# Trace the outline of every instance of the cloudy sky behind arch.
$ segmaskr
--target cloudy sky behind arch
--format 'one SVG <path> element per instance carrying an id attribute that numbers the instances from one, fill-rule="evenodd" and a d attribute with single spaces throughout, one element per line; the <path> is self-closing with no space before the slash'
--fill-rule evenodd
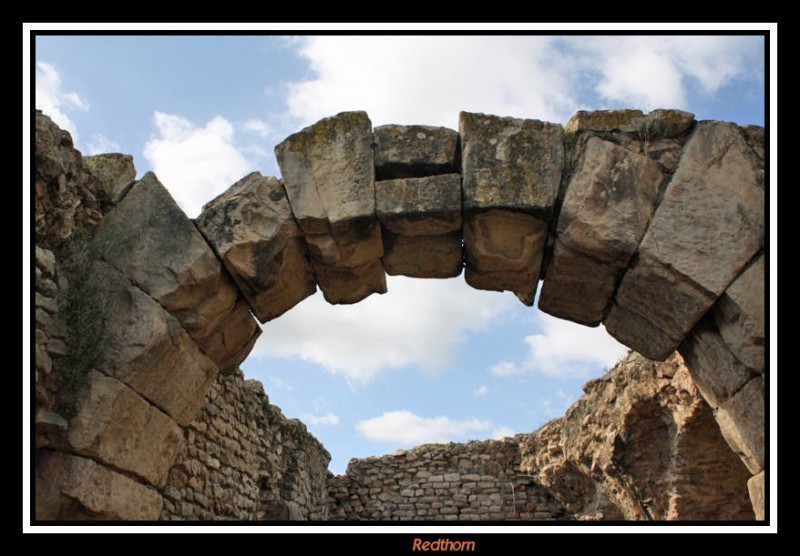
<path id="1" fill-rule="evenodd" d="M 280 175 L 271 149 L 287 135 L 319 119 L 344 110 L 367 110 L 375 126 L 390 123 L 456 126 L 460 109 L 565 123 L 577 109 L 624 108 L 680 108 L 695 112 L 698 118 L 764 124 L 763 43 L 760 37 L 517 36 L 503 37 L 314 37 L 41 37 L 37 39 L 36 104 L 72 133 L 84 154 L 108 151 L 132 153 L 140 174 L 152 169 L 192 218 L 211 199 L 251 170 Z M 291 417 L 302 417 L 334 455 L 333 469 L 341 473 L 348 457 L 380 453 L 422 442 L 486 437 L 532 430 L 561 412 L 580 395 L 580 385 L 616 360 L 625 351 L 601 330 L 578 327 L 522 306 L 512 295 L 474 291 L 459 278 L 445 282 L 390 278 L 388 295 L 371 297 L 356 306 L 329 307 L 317 294 L 264 328 L 264 334 L 243 369 L 263 381 L 271 399 Z"/>

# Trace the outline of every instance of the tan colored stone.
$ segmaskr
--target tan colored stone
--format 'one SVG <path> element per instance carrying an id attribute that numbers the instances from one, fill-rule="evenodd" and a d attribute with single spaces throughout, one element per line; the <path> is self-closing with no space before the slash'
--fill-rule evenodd
<path id="1" fill-rule="evenodd" d="M 179 322 L 150 297 L 131 284 L 117 271 L 107 263 L 97 262 L 93 268 L 94 277 L 105 290 L 109 316 L 107 320 L 110 338 L 106 351 L 114 356 L 108 357 L 100 370 L 122 381 L 185 427 L 192 422 L 201 408 L 206 393 L 217 376 L 218 368 L 198 347 L 181 326 Z"/>
<path id="2" fill-rule="evenodd" d="M 316 291 L 316 284 L 302 233 L 294 219 L 283 187 L 275 177 L 262 177 L 257 171 L 241 179 L 224 193 L 205 205 L 195 223 L 220 257 L 242 293 L 262 323 L 277 317 Z"/>
<path id="3" fill-rule="evenodd" d="M 648 113 L 644 126 L 644 131 L 648 136 L 646 140 L 651 141 L 658 138 L 673 137 L 680 135 L 689 129 L 694 122 L 694 114 L 689 112 L 673 109 L 657 109 Z"/>
<path id="4" fill-rule="evenodd" d="M 474 288 L 495 291 L 513 291 L 524 304 L 531 306 L 535 296 L 548 229 L 546 222 L 525 213 L 497 210 L 493 210 L 476 214 L 466 220 L 463 228 L 465 251 L 465 278 L 467 283 Z"/>
<path id="5" fill-rule="evenodd" d="M 752 378 L 754 373 L 737 359 L 721 336 L 713 318 L 709 315 L 702 318 L 680 345 L 679 350 L 686 360 L 695 383 L 711 407 L 716 409 Z"/>
<path id="6" fill-rule="evenodd" d="M 753 507 L 756 520 L 764 521 L 765 517 L 765 471 L 762 471 L 750 478 L 747 484 L 750 497 Z"/>
<path id="7" fill-rule="evenodd" d="M 662 177 L 658 164 L 644 156 L 635 154 L 610 142 L 592 136 L 586 143 L 565 194 L 557 227 L 557 245 L 548 268 L 539 303 L 540 310 L 583 324 L 596 325 L 602 321 L 605 308 L 613 294 L 618 273 L 626 267 L 635 253 L 655 208 Z M 588 282 L 585 287 L 577 286 L 582 281 Z"/>
<path id="8" fill-rule="evenodd" d="M 135 184 L 122 201 L 106 216 L 98 227 L 94 245 L 100 255 L 151 296 L 180 321 L 192 338 L 200 344 L 223 323 L 230 319 L 236 320 L 240 317 L 231 313 L 237 307 L 238 291 L 206 241 L 153 174 L 149 172 Z M 248 345 L 228 345 L 227 357 L 246 351 Z M 219 357 L 215 362 L 221 366 Z"/>
<path id="9" fill-rule="evenodd" d="M 249 305 L 240 297 L 231 311 L 223 322 L 219 323 L 213 331 L 198 343 L 199 348 L 219 365 L 220 373 L 227 375 L 234 373 L 250 353 L 262 331 L 250 313 Z"/>
<path id="10" fill-rule="evenodd" d="M 382 267 L 372 263 L 384 255 L 379 225 L 375 216 L 374 159 L 372 146 L 373 138 L 371 124 L 366 112 L 345 112 L 326 118 L 290 136 L 274 148 L 282 174 L 289 202 L 298 224 L 304 233 L 318 281 L 325 297 L 330 303 L 353 303 L 359 300 L 352 292 L 358 291 L 361 296 L 385 292 L 385 278 Z M 348 283 L 355 278 L 363 278 L 359 284 Z M 334 278 L 349 282 L 332 282 Z M 342 298 L 340 292 L 348 292 Z"/>
<path id="11" fill-rule="evenodd" d="M 716 410 L 715 416 L 723 435 L 730 446 L 740 457 L 752 474 L 756 474 L 764 469 L 764 451 L 765 433 L 764 398 L 765 394 L 763 376 L 759 375 L 751 380 Z"/>
<path id="12" fill-rule="evenodd" d="M 586 131 L 605 132 L 623 131 L 624 132 L 636 132 L 645 120 L 644 114 L 639 110 L 601 110 L 597 111 L 579 111 L 571 117 L 565 127 L 568 132 L 577 133 Z"/>
<path id="13" fill-rule="evenodd" d="M 88 385 L 78 399 L 78 413 L 71 419 L 68 440 L 70 445 L 78 454 L 90 457 L 115 468 L 123 470 L 143 479 L 150 484 L 158 487 L 163 485 L 170 467 L 184 442 L 182 431 L 172 419 L 149 403 L 123 383 L 95 371 L 90 371 Z"/>
<path id="14" fill-rule="evenodd" d="M 38 451 L 36 458 L 36 491 L 35 511 L 37 520 L 124 520 L 128 521 L 157 519 L 162 507 L 162 497 L 157 491 L 86 458 L 60 452 Z"/>
<path id="15" fill-rule="evenodd" d="M 748 146 L 741 132 L 735 125 L 718 122 L 699 123 L 686 146 L 680 163 L 642 241 L 637 263 L 624 277 L 606 324 L 610 333 L 623 343 L 653 358 L 663 359 L 673 351 L 739 272 L 763 245 L 764 217 L 763 187 L 758 186 L 757 175 L 759 162 Z M 646 330 L 622 321 L 636 314 L 638 322 L 647 321 Z"/>
<path id="16" fill-rule="evenodd" d="M 458 135 L 456 131 L 447 128 L 416 125 L 405 126 L 397 125 L 384 125 L 374 129 L 376 179 L 381 180 L 438 175 L 458 172 L 457 162 L 458 158 Z"/>
<path id="17" fill-rule="evenodd" d="M 444 234 L 426 236 L 422 235 L 414 236 L 397 235 L 384 230 L 383 237 L 385 254 L 383 258 L 383 265 L 388 275 L 402 275 L 417 278 L 452 278 L 460 275 L 463 268 L 462 238 L 460 230 Z"/>
<path id="18" fill-rule="evenodd" d="M 132 156 L 118 153 L 107 153 L 84 157 L 84 162 L 98 180 L 102 189 L 114 205 L 118 203 L 127 193 L 135 181 L 136 173 Z"/>
<path id="19" fill-rule="evenodd" d="M 542 255 L 547 237 L 547 226 L 561 180 L 564 162 L 563 130 L 560 126 L 536 120 L 524 120 L 461 112 L 459 123 L 462 154 L 464 241 L 467 282 L 473 287 L 497 291 L 512 290 L 527 306 L 532 304 L 539 275 Z"/>
<path id="20" fill-rule="evenodd" d="M 764 256 L 762 255 L 741 274 L 726 290 L 713 309 L 714 319 L 722 337 L 735 356 L 745 365 L 758 372 L 763 372 L 765 368 L 765 265 Z"/>

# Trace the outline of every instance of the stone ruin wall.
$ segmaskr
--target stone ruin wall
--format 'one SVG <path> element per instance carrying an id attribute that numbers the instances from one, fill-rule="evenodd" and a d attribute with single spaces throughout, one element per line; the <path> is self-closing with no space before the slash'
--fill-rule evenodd
<path id="1" fill-rule="evenodd" d="M 712 492 L 703 495 L 715 510 L 706 514 L 692 508 L 689 494 L 703 485 L 673 481 L 669 497 L 658 500 L 642 484 L 682 475 L 669 465 L 710 453 L 717 454 L 698 466 L 725 484 L 746 481 L 757 518 L 764 518 L 763 129 L 714 122 L 697 124 L 685 113 L 662 111 L 645 119 L 640 112 L 580 113 L 567 126 L 568 134 L 540 122 L 462 114 L 461 133 L 421 126 L 385 126 L 375 130 L 375 168 L 356 155 L 356 172 L 375 178 L 373 209 L 352 201 L 339 212 L 324 199 L 304 199 L 301 186 L 354 170 L 331 157 L 326 145 L 335 145 L 341 125 L 367 130 L 359 113 L 339 115 L 293 136 L 275 149 L 286 181 L 251 174 L 206 206 L 196 223 L 187 219 L 152 173 L 137 181 L 131 158 L 120 155 L 81 156 L 68 135 L 40 114 L 36 114 L 35 387 L 36 510 L 37 519 L 409 519 L 411 509 L 427 511 L 431 519 L 497 519 L 499 506 L 506 519 L 543 512 L 556 519 L 748 518 L 737 489 L 725 485 L 722 496 L 729 509 Z M 517 484 L 512 495 L 513 517 L 502 484 L 510 477 L 499 472 L 494 476 L 471 459 L 430 476 L 414 476 L 415 465 L 395 472 L 388 484 L 384 471 L 399 465 L 398 455 L 350 463 L 354 476 L 327 477 L 327 452 L 298 422 L 283 418 L 257 386 L 237 370 L 260 332 L 250 310 L 262 321 L 274 318 L 315 291 L 317 284 L 331 303 L 350 303 L 386 288 L 379 266 L 391 274 L 441 278 L 460 274 L 463 226 L 465 278 L 474 288 L 512 290 L 527 305 L 541 269 L 545 280 L 539 307 L 555 315 L 592 325 L 602 320 L 616 338 L 657 359 L 666 357 L 677 346 L 703 399 L 702 426 L 684 426 L 714 449 L 684 451 L 675 440 L 667 461 L 673 462 L 656 474 L 635 472 L 635 457 L 621 449 L 637 431 L 620 433 L 620 444 L 573 448 L 576 411 L 519 441 L 421 448 L 448 460 L 464 452 L 513 460 L 527 480 Z M 698 247 L 728 234 L 737 242 L 735 249 L 721 249 L 721 270 L 662 245 L 668 231 Z M 501 176 L 499 184 L 529 179 L 551 183 L 530 199 L 518 199 L 514 190 L 494 189 L 481 176 Z M 526 171 L 515 166 L 525 152 L 514 152 L 515 143 L 563 161 Z M 703 187 L 714 189 L 746 176 L 744 190 L 730 189 L 735 203 L 703 200 Z M 663 438 L 680 437 L 681 419 L 672 419 L 651 400 L 644 411 L 658 415 Z M 748 471 L 738 468 L 720 451 L 718 438 L 706 438 L 712 419 Z M 240 216 L 257 206 L 273 219 L 265 229 Z M 487 167 L 464 175 L 463 195 L 453 196 L 461 163 Z M 440 508 L 425 507 L 429 488 L 452 500 Z M 627 430 L 623 411 L 604 425 Z M 626 212 L 649 215 L 642 221 L 617 220 Z M 618 205 L 609 218 L 596 210 L 610 202 Z M 682 212 L 697 220 L 697 230 L 688 229 Z M 523 135 L 513 144 L 487 138 Z M 705 186 L 692 188 L 692 176 L 702 174 Z M 528 506 L 513 505 L 518 487 Z M 103 344 L 105 353 L 90 353 L 92 343 Z M 654 310 L 642 321 L 642 302 Z M 521 234 L 535 241 L 514 246 Z M 573 484 L 573 495 L 566 494 L 560 483 Z M 492 167 L 492 158 L 504 162 L 505 168 Z M 443 161 L 431 152 L 451 153 Z M 89 298 L 90 308 L 74 301 Z M 611 184 L 592 176 L 611 176 Z"/>

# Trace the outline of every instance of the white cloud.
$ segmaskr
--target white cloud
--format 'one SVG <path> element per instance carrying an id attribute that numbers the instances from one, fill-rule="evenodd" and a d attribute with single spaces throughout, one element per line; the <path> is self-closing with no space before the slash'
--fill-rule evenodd
<path id="1" fill-rule="evenodd" d="M 688 108 L 688 85 L 695 82 L 703 92 L 712 94 L 736 78 L 749 76 L 762 64 L 758 61 L 760 37 L 708 36 L 605 36 L 601 37 L 445 36 L 319 36 L 302 38 L 291 43 L 308 62 L 315 77 L 288 85 L 289 114 L 299 120 L 299 128 L 344 110 L 367 110 L 375 126 L 391 123 L 456 126 L 459 110 L 564 122 L 578 109 L 629 108 Z"/>
<path id="2" fill-rule="evenodd" d="M 88 103 L 75 92 L 64 91 L 59 71 L 52 64 L 45 62 L 37 62 L 36 66 L 35 105 L 51 118 L 56 124 L 70 133 L 76 144 L 79 137 L 75 124 L 65 112 L 74 109 L 85 111 L 89 109 Z"/>
<path id="3" fill-rule="evenodd" d="M 400 277 L 387 277 L 389 293 L 382 295 L 373 295 L 355 305 L 329 305 L 319 293 L 304 301 L 279 318 L 263 325 L 264 332 L 259 339 L 251 356 L 295 357 L 321 365 L 331 372 L 343 375 L 350 381 L 366 383 L 383 371 L 418 364 L 427 371 L 435 373 L 453 361 L 459 345 L 466 341 L 468 331 L 485 331 L 491 321 L 519 302 L 511 295 L 475 290 L 466 285 L 463 278 L 451 280 L 416 280 Z"/>
<path id="4" fill-rule="evenodd" d="M 252 170 L 251 164 L 233 144 L 234 129 L 232 123 L 218 115 L 202 127 L 198 127 L 182 116 L 155 112 L 154 117 L 157 132 L 145 143 L 144 154 L 159 179 L 170 192 L 189 217 L 196 218 L 205 203 L 226 190 L 239 179 Z"/>
<path id="5" fill-rule="evenodd" d="M 603 326 L 592 328 L 561 320 L 540 312 L 535 319 L 543 332 L 525 337 L 524 341 L 528 346 L 528 353 L 525 359 L 519 362 L 503 361 L 493 365 L 489 369 L 490 373 L 497 376 L 510 376 L 536 372 L 554 376 L 574 376 L 587 377 L 597 373 L 604 367 L 609 367 L 627 352 L 628 348 L 618 342 L 606 332 Z"/>
<path id="6" fill-rule="evenodd" d="M 473 390 L 473 395 L 480 397 L 484 396 L 488 394 L 488 389 L 485 385 L 477 388 Z"/>
<path id="7" fill-rule="evenodd" d="M 513 434 L 512 430 L 506 427 L 496 427 L 489 421 L 475 419 L 457 420 L 444 416 L 439 416 L 431 418 L 423 418 L 407 410 L 383 412 L 380 417 L 375 417 L 358 422 L 355 428 L 363 436 L 371 440 L 390 443 L 400 446 L 409 446 L 430 443 L 442 443 L 455 440 L 463 440 L 468 438 L 485 437 L 501 438 Z"/>
<path id="8" fill-rule="evenodd" d="M 502 115 L 559 120 L 573 111 L 575 104 L 565 76 L 560 52 L 553 47 L 554 37 L 400 36 L 373 36 L 349 37 L 319 36 L 305 38 L 295 43 L 301 55 L 307 59 L 316 78 L 289 85 L 289 108 L 292 115 L 298 118 L 303 126 L 345 110 L 366 110 L 375 125 L 394 123 L 440 125 L 456 128 L 459 110 L 487 112 Z"/>
<path id="9" fill-rule="evenodd" d="M 295 389 L 293 385 L 285 381 L 278 377 L 270 376 L 269 375 L 268 379 L 270 386 L 275 389 L 282 389 L 288 391 L 294 391 Z"/>
<path id="10" fill-rule="evenodd" d="M 105 136 L 99 133 L 94 133 L 91 140 L 87 145 L 87 153 L 90 155 L 103 154 L 105 153 L 120 152 L 121 148 L 118 143 L 105 137 Z"/>
<path id="11" fill-rule="evenodd" d="M 308 413 L 300 414 L 300 420 L 305 423 L 312 425 L 338 425 L 340 421 L 338 416 L 329 411 L 324 414 L 318 415 Z"/>
<path id="12" fill-rule="evenodd" d="M 242 128 L 245 131 L 254 133 L 262 137 L 266 137 L 274 131 L 271 126 L 266 122 L 262 120 L 257 118 L 253 118 L 248 120 L 243 123 Z"/>
<path id="13" fill-rule="evenodd" d="M 515 435 L 516 433 L 512 428 L 506 427 L 500 426 L 502 427 L 497 427 L 492 430 L 491 434 L 491 438 L 498 440 L 507 437 Z"/>

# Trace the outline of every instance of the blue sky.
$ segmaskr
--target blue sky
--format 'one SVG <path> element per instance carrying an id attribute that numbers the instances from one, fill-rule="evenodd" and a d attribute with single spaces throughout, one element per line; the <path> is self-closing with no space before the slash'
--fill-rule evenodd
<path id="1" fill-rule="evenodd" d="M 719 119 L 745 124 L 764 125 L 764 46 L 762 37 L 726 36 L 439 36 L 314 36 L 40 36 L 36 40 L 36 104 L 71 132 L 83 153 L 120 152 L 133 154 L 139 175 L 152 169 L 192 218 L 206 202 L 252 170 L 279 176 L 272 148 L 290 133 L 342 110 L 367 110 L 375 126 L 391 123 L 441 125 L 456 129 L 460 109 L 563 123 L 578 109 L 637 108 L 678 108 L 695 112 L 697 119 Z M 513 295 L 478 291 L 467 287 L 462 277 L 444 281 L 389 278 L 389 294 L 371 297 L 355 306 L 328 306 L 319 293 L 264 327 L 264 333 L 243 367 L 246 376 L 262 381 L 270 398 L 289 417 L 300 417 L 332 453 L 331 470 L 342 474 L 349 458 L 381 454 L 424 442 L 489 438 L 534 430 L 579 398 L 581 385 L 610 366 L 626 351 L 600 328 L 592 329 L 557 320 L 519 303 Z"/>

